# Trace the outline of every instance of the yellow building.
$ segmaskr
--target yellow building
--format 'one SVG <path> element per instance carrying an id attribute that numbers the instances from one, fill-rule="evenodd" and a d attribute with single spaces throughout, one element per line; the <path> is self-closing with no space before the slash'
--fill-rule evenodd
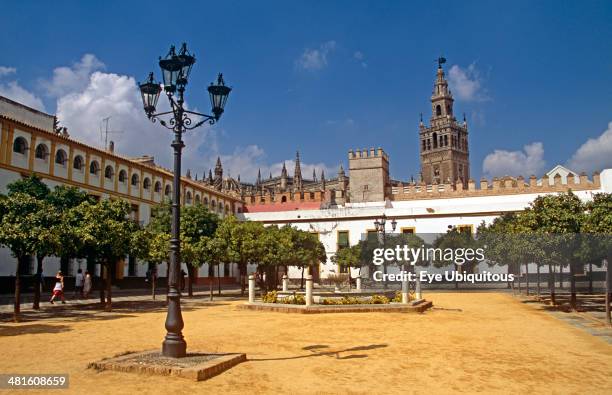
<path id="1" fill-rule="evenodd" d="M 98 198 L 123 198 L 131 203 L 133 218 L 144 224 L 148 223 L 153 206 L 172 196 L 172 172 L 155 164 L 152 157 L 129 158 L 119 155 L 111 150 L 104 150 L 72 139 L 65 130 L 55 130 L 55 117 L 0 96 L 0 193 L 6 193 L 7 184 L 36 172 L 51 189 L 57 185 L 68 185 L 77 187 Z M 181 203 L 185 205 L 202 204 L 221 216 L 243 212 L 243 203 L 240 196 L 219 191 L 210 186 L 187 177 L 181 177 Z M 7 249 L 0 249 L 0 277 L 14 275 L 16 262 Z M 131 259 L 125 270 L 125 276 L 140 277 L 145 275 L 147 268 Z M 45 266 L 45 275 L 52 275 L 59 267 L 59 259 L 49 258 Z M 85 266 L 80 262 L 73 262 L 68 270 L 68 274 L 76 273 L 76 268 Z M 208 268 L 202 268 L 200 275 L 207 276 Z M 222 270 L 228 277 L 235 270 Z M 159 274 L 165 273 L 165 267 L 160 267 Z"/>

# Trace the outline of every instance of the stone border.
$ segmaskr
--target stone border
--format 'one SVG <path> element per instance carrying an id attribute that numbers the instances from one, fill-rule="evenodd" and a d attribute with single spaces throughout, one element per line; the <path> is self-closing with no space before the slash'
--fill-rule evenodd
<path id="1" fill-rule="evenodd" d="M 247 310 L 268 311 L 286 313 L 317 314 L 326 313 L 350 313 L 373 312 L 408 313 L 422 313 L 433 306 L 433 302 L 422 299 L 406 304 L 401 304 L 397 303 L 389 304 L 375 304 L 353 305 L 315 305 L 313 306 L 281 304 L 256 302 L 239 305 L 238 308 Z"/>
<path id="2" fill-rule="evenodd" d="M 207 353 L 210 355 L 218 355 L 218 357 L 191 367 L 172 366 L 167 364 L 145 363 L 140 363 L 128 360 L 135 357 L 152 353 L 156 353 L 159 351 L 146 351 L 126 354 L 111 358 L 89 363 L 87 367 L 99 371 L 103 371 L 107 370 L 112 371 L 135 373 L 147 375 L 155 375 L 181 377 L 195 381 L 201 381 L 206 380 L 223 372 L 247 360 L 246 354 L 240 353 L 231 353 L 225 354 Z"/>

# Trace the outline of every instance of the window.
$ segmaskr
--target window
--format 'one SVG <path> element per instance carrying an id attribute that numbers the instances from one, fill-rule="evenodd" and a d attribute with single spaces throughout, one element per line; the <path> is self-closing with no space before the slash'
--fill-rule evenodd
<path id="1" fill-rule="evenodd" d="M 435 150 L 438 146 L 438 144 L 437 133 L 434 132 L 432 136 L 433 143 L 433 147 Z"/>
<path id="2" fill-rule="evenodd" d="M 139 182 L 139 178 L 138 174 L 133 174 L 131 180 L 131 185 L 134 186 L 138 186 Z"/>
<path id="3" fill-rule="evenodd" d="M 458 225 L 457 228 L 460 233 L 466 232 L 469 233 L 473 233 L 473 225 Z"/>
<path id="4" fill-rule="evenodd" d="M 160 193 L 161 191 L 161 182 L 157 181 L 155 184 L 154 188 L 154 192 L 156 193 Z"/>
<path id="5" fill-rule="evenodd" d="M 401 229 L 401 233 L 404 234 L 414 234 L 415 232 L 415 228 L 413 227 L 402 227 Z"/>
<path id="6" fill-rule="evenodd" d="M 448 146 L 448 135 L 444 135 L 444 146 Z"/>
<path id="7" fill-rule="evenodd" d="M 78 155 L 74 158 L 73 163 L 73 168 L 77 170 L 82 171 L 84 167 L 84 161 L 82 156 Z"/>
<path id="8" fill-rule="evenodd" d="M 282 196 L 281 199 L 281 203 L 286 203 L 287 201 L 287 196 Z"/>
<path id="9" fill-rule="evenodd" d="M 437 105 L 436 108 L 436 116 L 441 116 L 442 114 L 441 110 L 441 106 L 439 105 Z"/>
<path id="10" fill-rule="evenodd" d="M 195 198 L 195 203 L 196 205 L 200 205 L 201 203 L 201 199 L 200 195 L 197 195 L 196 193 Z"/>
<path id="11" fill-rule="evenodd" d="M 66 152 L 62 149 L 58 149 L 55 156 L 55 163 L 64 166 L 68 160 Z"/>
<path id="12" fill-rule="evenodd" d="M 425 151 L 426 149 L 426 141 L 424 140 L 422 140 L 422 151 Z"/>
<path id="13" fill-rule="evenodd" d="M 13 152 L 21 154 L 25 154 L 28 148 L 28 145 L 26 140 L 22 137 L 18 137 L 14 140 L 13 147 Z"/>
<path id="14" fill-rule="evenodd" d="M 90 164 L 90 174 L 95 175 L 97 175 L 99 172 L 100 171 L 100 167 L 97 161 L 92 161 Z"/>
<path id="15" fill-rule="evenodd" d="M 230 211 L 230 206 L 227 204 L 226 203 L 225 210 L 225 214 L 228 215 L 229 215 Z"/>
<path id="16" fill-rule="evenodd" d="M 49 151 L 46 145 L 44 144 L 40 144 L 36 147 L 35 154 L 35 158 L 43 160 L 46 160 L 49 154 Z"/>
<path id="17" fill-rule="evenodd" d="M 214 199 L 213 201 L 212 199 L 211 204 L 212 211 L 215 211 L 216 209 L 216 203 Z"/>
<path id="18" fill-rule="evenodd" d="M 124 183 L 127 181 L 127 172 L 124 170 L 120 170 L 119 174 L 118 179 L 119 182 Z"/>
<path id="19" fill-rule="evenodd" d="M 171 189 L 170 185 L 166 185 L 165 189 L 164 194 L 166 197 L 170 197 L 171 193 Z"/>
<path id="20" fill-rule="evenodd" d="M 209 202 L 207 197 L 204 197 L 203 201 L 204 205 L 204 206 L 208 208 L 208 206 Z"/>
<path id="21" fill-rule="evenodd" d="M 144 179 L 143 184 L 143 188 L 148 191 L 151 187 L 151 181 L 148 177 Z"/>
<path id="22" fill-rule="evenodd" d="M 240 207 L 237 208 L 237 212 L 238 214 L 242 213 L 242 208 Z"/>
<path id="23" fill-rule="evenodd" d="M 114 175 L 114 171 L 112 167 L 112 166 L 108 165 L 110 166 L 106 166 L 105 170 L 104 175 L 106 179 L 112 180 L 112 179 Z"/>
<path id="24" fill-rule="evenodd" d="M 187 191 L 186 195 L 184 196 L 186 196 L 185 201 L 186 204 L 191 204 L 192 202 L 192 195 L 190 191 Z"/>

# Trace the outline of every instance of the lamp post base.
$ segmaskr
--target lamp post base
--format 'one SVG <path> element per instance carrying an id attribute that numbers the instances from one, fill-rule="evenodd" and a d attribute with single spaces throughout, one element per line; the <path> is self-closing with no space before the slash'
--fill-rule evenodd
<path id="1" fill-rule="evenodd" d="M 186 350 L 187 346 L 185 341 L 182 337 L 172 338 L 169 339 L 167 335 L 162 344 L 162 355 L 168 357 L 177 358 L 181 358 L 186 356 Z"/>

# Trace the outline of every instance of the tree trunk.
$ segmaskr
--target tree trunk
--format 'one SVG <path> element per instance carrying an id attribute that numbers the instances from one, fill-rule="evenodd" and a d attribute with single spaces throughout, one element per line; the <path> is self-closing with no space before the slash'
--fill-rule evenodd
<path id="1" fill-rule="evenodd" d="M 455 289 L 457 289 L 459 288 L 459 284 L 457 280 L 458 269 L 458 265 L 456 264 L 454 264 L 455 275 L 454 277 Z"/>
<path id="2" fill-rule="evenodd" d="M 157 271 L 155 270 L 151 273 L 151 277 L 152 295 L 152 299 L 155 300 L 156 298 L 156 275 Z M 156 267 L 154 268 L 156 269 Z"/>
<path id="3" fill-rule="evenodd" d="M 105 311 L 109 312 L 112 311 L 112 288 L 111 283 L 112 273 L 113 275 L 111 268 L 109 267 L 107 271 L 106 286 L 106 291 L 107 293 L 106 298 Z"/>
<path id="4" fill-rule="evenodd" d="M 569 266 L 570 284 L 570 305 L 572 310 L 576 310 L 577 306 L 577 294 L 576 290 L 575 271 L 575 267 L 574 262 L 570 262 Z"/>
<path id="5" fill-rule="evenodd" d="M 548 266 L 549 276 L 549 285 L 551 297 L 551 305 L 555 305 L 556 304 L 555 295 L 555 270 L 554 265 L 549 264 Z"/>
<path id="6" fill-rule="evenodd" d="M 37 255 L 37 268 L 35 280 L 34 285 L 34 294 L 33 309 L 38 310 L 40 309 L 41 290 L 42 276 L 42 267 L 44 256 Z"/>
<path id="7" fill-rule="evenodd" d="M 562 289 L 563 289 L 563 265 L 559 265 L 559 288 Z"/>
<path id="8" fill-rule="evenodd" d="M 218 293 L 219 297 L 221 294 L 221 283 L 220 268 L 218 264 L 217 266 L 217 277 Z"/>
<path id="9" fill-rule="evenodd" d="M 514 282 L 509 280 L 509 276 L 506 278 L 508 278 L 507 285 L 507 289 L 513 288 L 513 286 Z M 507 265 L 507 273 L 508 275 L 511 274 L 511 270 L 510 265 Z"/>
<path id="10" fill-rule="evenodd" d="M 210 295 L 209 293 L 210 301 L 213 301 L 213 289 L 214 273 L 214 267 L 212 271 L 212 276 L 210 276 L 208 277 L 209 281 L 209 287 Z M 210 274 L 210 271 L 209 272 Z"/>
<path id="11" fill-rule="evenodd" d="M 245 264 L 239 263 L 240 287 L 241 285 L 241 296 L 245 296 L 245 291 L 246 285 L 245 287 L 246 273 L 247 265 Z"/>
<path id="12" fill-rule="evenodd" d="M 195 269 L 192 265 L 188 263 L 187 265 L 188 277 L 188 297 L 193 297 L 193 282 L 195 275 Z"/>
<path id="13" fill-rule="evenodd" d="M 589 262 L 589 293 L 592 294 L 593 292 L 593 267 L 592 262 Z"/>
<path id="14" fill-rule="evenodd" d="M 525 264 L 526 272 L 526 295 L 529 296 L 530 292 L 529 274 L 528 263 Z"/>
<path id="15" fill-rule="evenodd" d="M 541 292 L 540 281 L 540 266 L 538 263 L 536 266 L 537 272 L 536 278 L 537 284 L 536 289 L 538 300 L 540 297 Z"/>
<path id="16" fill-rule="evenodd" d="M 518 264 L 518 277 L 517 275 L 518 281 L 518 289 L 519 295 L 520 295 L 522 291 L 521 282 L 521 266 L 522 265 Z"/>
<path id="17" fill-rule="evenodd" d="M 21 289 L 20 280 L 20 265 L 24 258 L 23 255 L 22 257 L 18 257 L 17 262 L 17 266 L 15 280 L 14 306 L 14 322 L 20 322 L 20 303 Z"/>
<path id="18" fill-rule="evenodd" d="M 302 265 L 301 275 L 300 290 L 303 290 L 304 288 L 304 268 Z"/>
<path id="19" fill-rule="evenodd" d="M 104 277 L 108 277 L 109 276 L 107 268 L 102 264 L 100 264 L 100 270 L 101 274 L 100 279 L 100 285 L 99 283 L 100 289 L 100 302 L 103 306 L 106 302 L 105 293 L 105 281 Z"/>
<path id="20" fill-rule="evenodd" d="M 275 268 L 274 289 L 277 290 L 278 288 L 278 282 L 279 268 L 277 264 L 275 267 Z"/>

